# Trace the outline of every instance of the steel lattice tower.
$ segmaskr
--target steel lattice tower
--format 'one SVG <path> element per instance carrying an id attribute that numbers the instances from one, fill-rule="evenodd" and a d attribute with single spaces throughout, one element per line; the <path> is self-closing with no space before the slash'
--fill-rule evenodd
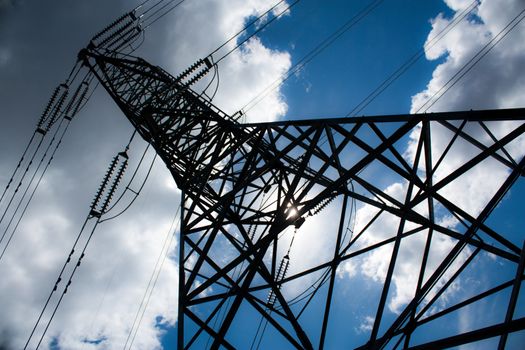
<path id="1" fill-rule="evenodd" d="M 333 322 L 329 317 L 342 305 L 353 301 L 334 298 L 341 266 L 386 247 L 385 272 L 379 294 L 370 296 L 368 302 L 375 311 L 367 340 L 361 347 L 368 349 L 399 348 L 444 348 L 496 337 L 502 349 L 509 333 L 525 329 L 525 319 L 514 316 L 523 277 L 525 254 L 523 248 L 487 224 L 488 217 L 524 172 L 525 161 L 518 150 L 525 133 L 525 110 L 521 109 L 292 121 L 252 124 L 241 124 L 188 87 L 209 69 L 209 62 L 200 61 L 188 72 L 177 78 L 141 59 L 88 49 L 81 52 L 81 57 L 122 110 L 139 134 L 152 145 L 168 167 L 183 195 L 181 220 L 178 331 L 178 348 L 250 348 L 258 320 L 281 347 L 302 349 L 321 348 L 345 326 Z M 482 164 L 493 164 L 504 171 L 506 178 L 475 214 L 449 199 L 447 189 Z M 510 278 L 503 277 L 486 288 L 476 290 L 464 299 L 443 305 L 447 293 L 477 257 L 486 254 L 513 267 L 514 275 Z M 503 317 L 496 322 L 484 323 L 460 334 L 445 330 L 435 335 L 425 333 L 425 325 L 441 323 L 448 315 L 492 297 L 501 291 L 506 291 Z M 401 275 L 407 240 L 421 242 L 412 296 L 393 316 L 385 311 L 392 299 L 393 280 Z M 306 259 L 315 262 L 294 268 L 293 240 L 313 226 L 323 231 L 323 243 L 331 253 Z M 456 146 L 468 149 L 469 159 L 443 173 L 444 163 Z M 450 136 L 439 153 L 433 149 L 432 137 L 439 128 Z M 387 175 L 401 183 L 403 196 L 394 196 L 385 186 L 384 179 Z M 355 223 L 355 210 L 364 206 L 374 209 L 365 222 Z M 415 152 L 410 157 L 403 153 L 408 140 L 415 142 Z M 446 252 L 434 253 L 440 238 L 448 242 Z M 455 218 L 457 225 L 448 225 L 437 219 L 444 216 Z M 369 239 L 369 233 L 383 231 L 383 236 Z M 479 139 L 479 130 L 484 130 L 489 141 Z M 353 293 L 361 293 L 360 285 L 352 285 Z M 248 318 L 254 325 L 242 324 Z M 237 335 L 245 330 L 245 337 Z"/>

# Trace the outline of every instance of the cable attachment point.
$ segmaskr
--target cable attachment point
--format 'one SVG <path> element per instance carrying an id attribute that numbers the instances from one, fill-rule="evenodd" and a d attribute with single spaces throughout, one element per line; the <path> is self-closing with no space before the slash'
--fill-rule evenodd
<path id="1" fill-rule="evenodd" d="M 98 190 L 96 195 L 91 205 L 91 210 L 90 215 L 94 217 L 99 217 L 105 213 L 118 186 L 123 176 L 128 164 L 128 156 L 126 152 L 120 152 L 118 155 L 114 157 Z"/>

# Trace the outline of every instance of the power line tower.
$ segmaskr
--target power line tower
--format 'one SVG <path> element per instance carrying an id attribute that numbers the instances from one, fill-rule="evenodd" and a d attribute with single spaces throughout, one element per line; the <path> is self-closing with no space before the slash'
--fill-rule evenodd
<path id="1" fill-rule="evenodd" d="M 168 167 L 183 195 L 181 220 L 178 328 L 178 348 L 260 348 L 269 336 L 275 348 L 321 349 L 330 346 L 336 337 L 350 337 L 354 326 L 335 324 L 331 316 L 363 298 L 367 291 L 363 283 L 341 280 L 341 272 L 380 252 L 384 270 L 380 277 L 380 291 L 365 299 L 371 311 L 365 339 L 358 347 L 365 349 L 404 348 L 444 348 L 494 338 L 503 349 L 510 333 L 525 329 L 525 318 L 515 316 L 525 264 L 525 249 L 486 223 L 489 216 L 525 171 L 522 146 L 525 129 L 525 109 L 479 111 L 242 124 L 190 88 L 191 84 L 206 74 L 211 67 L 210 61 L 200 61 L 177 78 L 141 59 L 88 48 L 79 55 L 116 102 L 139 134 L 152 145 Z M 483 206 L 473 211 L 451 194 L 468 174 L 488 164 L 505 176 L 497 187 L 480 189 L 489 193 Z M 510 278 L 504 274 L 487 285 L 470 288 L 460 300 L 450 300 L 450 293 L 461 277 L 469 273 L 476 261 L 487 258 L 512 267 L 513 274 Z M 505 296 L 500 318 L 487 314 L 483 320 L 461 334 L 442 325 L 455 315 L 501 295 Z M 410 292 L 395 312 L 391 311 L 399 281 L 403 281 Z M 297 249 L 297 243 L 314 230 L 318 241 L 310 241 L 307 249 Z M 349 286 L 348 298 L 342 300 L 338 291 L 341 285 Z M 461 153 L 467 157 L 450 165 L 449 156 Z M 386 177 L 398 184 L 397 189 L 385 188 Z M 441 331 L 428 333 L 428 325 L 440 327 Z M 324 245 L 323 253 L 316 255 L 315 245 Z M 407 141 L 412 143 L 412 153 L 405 153 Z M 406 264 L 416 274 L 408 276 Z M 437 150 L 435 137 L 442 137 Z M 355 216 L 357 209 L 368 214 Z"/>

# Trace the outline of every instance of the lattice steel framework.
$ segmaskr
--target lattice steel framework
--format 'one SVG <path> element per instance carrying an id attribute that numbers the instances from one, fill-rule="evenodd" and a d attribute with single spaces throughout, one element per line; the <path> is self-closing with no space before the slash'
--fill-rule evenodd
<path id="1" fill-rule="evenodd" d="M 351 345 L 355 326 L 338 324 L 331 316 L 364 301 L 373 312 L 360 347 L 368 349 L 399 348 L 442 348 L 494 338 L 504 349 L 508 334 L 525 329 L 525 318 L 518 316 L 519 289 L 522 283 L 525 256 L 520 237 L 511 237 L 488 224 L 489 216 L 524 172 L 525 109 L 291 121 L 251 124 L 241 124 L 190 89 L 187 83 L 142 60 L 89 49 L 80 55 L 140 134 L 161 156 L 183 194 L 183 209 L 181 218 L 178 335 L 178 348 L 257 348 L 264 332 L 276 347 L 305 349 L 331 347 L 336 339 L 347 339 Z M 444 326 L 448 321 L 484 302 L 497 302 L 502 312 L 491 314 L 462 333 Z M 491 281 L 464 289 L 459 299 L 453 292 L 476 266 L 491 263 L 509 266 L 513 276 L 485 271 Z M 379 292 L 373 292 L 364 281 L 345 273 L 375 261 L 384 267 L 376 277 L 380 282 Z M 484 203 L 467 204 L 472 192 L 482 191 Z M 412 293 L 400 301 L 400 283 L 404 283 Z M 485 188 L 470 188 L 481 175 Z M 478 173 L 489 166 L 491 173 Z"/>

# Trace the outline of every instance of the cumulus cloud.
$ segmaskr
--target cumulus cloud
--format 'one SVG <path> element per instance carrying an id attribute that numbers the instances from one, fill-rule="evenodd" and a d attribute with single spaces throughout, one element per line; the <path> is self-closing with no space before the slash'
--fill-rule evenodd
<path id="1" fill-rule="evenodd" d="M 521 73 L 525 67 L 525 30 L 522 24 L 515 27 L 513 31 L 506 37 L 485 57 L 457 84 L 453 87 L 428 110 L 433 111 L 444 111 L 468 109 L 509 108 L 523 106 L 523 96 L 521 92 L 525 86 L 525 79 Z M 436 44 L 431 47 L 427 48 L 425 52 L 427 59 L 432 60 L 443 58 L 444 62 L 437 66 L 425 90 L 418 93 L 412 97 L 411 112 L 416 111 L 445 85 L 447 81 L 493 38 L 519 13 L 523 10 L 523 2 L 516 0 L 506 0 L 500 1 L 482 0 L 469 17 L 462 21 Z M 457 17 L 461 16 L 461 11 L 472 2 L 469 1 L 444 1 L 455 12 L 450 19 L 441 13 L 432 20 L 432 29 L 427 38 L 427 43 L 437 36 L 440 31 Z"/>
<path id="2" fill-rule="evenodd" d="M 198 58 L 203 58 L 213 51 L 239 31 L 250 21 L 261 15 L 275 4 L 271 1 L 242 1 L 238 0 L 226 2 L 207 0 L 208 1 L 192 2 L 187 5 L 187 10 L 199 15 L 187 16 L 182 14 L 175 19 L 169 41 L 174 45 L 168 51 L 171 56 L 169 63 L 174 71 L 179 71 L 191 64 Z M 251 101 L 254 96 L 265 89 L 273 83 L 282 81 L 284 75 L 291 66 L 291 58 L 289 53 L 271 49 L 265 46 L 258 37 L 253 37 L 238 50 L 234 51 L 219 64 L 219 79 L 220 85 L 214 102 L 218 107 L 231 114 L 238 111 Z M 287 110 L 287 105 L 278 88 L 270 93 L 247 114 L 247 121 L 272 121 L 284 116 Z M 236 40 L 232 40 L 212 56 L 216 61 L 236 46 L 239 40 L 243 40 L 247 36 L 243 35 Z M 278 7 L 274 11 L 274 15 L 284 11 Z M 192 31 L 186 29 L 193 27 L 200 29 Z M 263 18 L 259 25 L 265 22 Z"/>
<path id="3" fill-rule="evenodd" d="M 444 111 L 478 109 L 524 107 L 525 101 L 522 92 L 525 85 L 523 74 L 525 59 L 525 26 L 519 25 L 467 75 L 432 107 L 431 111 Z M 425 51 L 428 60 L 443 60 L 435 69 L 426 88 L 412 97 L 411 112 L 416 112 L 429 99 L 472 57 L 512 19 L 522 10 L 523 2 L 515 0 L 496 1 L 492 0 L 481 0 L 472 14 L 436 44 Z M 478 215 L 509 174 L 509 169 L 493 160 L 488 159 L 440 190 L 440 194 L 474 217 Z M 397 313 L 413 298 L 425 243 L 428 232 L 423 231 L 403 241 L 395 267 L 388 304 L 390 311 Z M 347 277 L 359 275 L 380 283 L 384 281 L 392 250 L 393 244 L 389 244 L 362 257 L 356 262 L 349 261 L 341 271 L 349 270 Z M 481 151 L 460 138 L 448 153 L 434 173 L 434 183 L 442 179 Z M 358 247 L 364 247 L 394 236 L 400 220 L 393 215 L 382 215 L 357 243 Z M 439 13 L 431 22 L 432 29 L 427 38 L 427 44 L 472 2 L 460 0 L 445 0 L 446 5 L 454 12 L 451 18 Z M 426 276 L 435 270 L 441 260 L 455 245 L 455 240 L 442 235 L 434 235 Z M 440 125 L 434 125 L 431 131 L 433 165 L 440 158 L 454 133 Z M 412 131 L 403 155 L 410 165 L 414 162 L 416 149 L 422 128 L 418 126 Z M 377 213 L 377 209 L 364 204 L 357 212 L 356 233 Z M 493 141 L 490 135 L 478 125 L 469 125 L 465 130 L 483 145 L 491 145 Z M 403 199 L 407 190 L 407 182 L 395 182 L 384 188 L 384 192 L 399 200 Z M 508 151 L 517 162 L 522 158 L 525 145 L 524 138 L 520 137 L 508 146 Z M 516 123 L 489 124 L 490 131 L 498 138 L 514 128 Z M 445 227 L 458 228 L 458 222 L 451 214 L 440 211 L 437 222 Z M 446 303 L 450 296 L 462 290 L 461 280 L 457 280 L 441 298 L 441 303 Z M 471 252 L 467 249 L 457 260 L 458 267 Z M 418 165 L 419 172 L 424 174 L 424 156 Z M 438 288 L 452 274 L 448 273 L 440 281 Z M 428 215 L 425 209 L 418 209 L 421 214 Z M 368 316 L 362 325 L 370 324 Z M 404 231 L 415 227 L 412 223 Z M 362 327 L 360 332 L 368 328 Z M 452 266 L 450 272 L 456 269 Z"/>
<path id="4" fill-rule="evenodd" d="M 165 235 L 174 233 L 170 228 L 170 220 L 175 215 L 178 193 L 164 188 L 165 194 L 156 193 L 156 199 L 168 207 L 159 212 L 155 206 L 146 207 L 148 201 L 138 200 L 138 207 L 122 216 L 122 220 L 100 224 L 95 232 L 82 261 L 43 341 L 44 346 L 54 342 L 62 348 L 75 349 L 123 348 L 158 256 L 168 254 L 176 249 L 176 243 L 168 247 L 163 245 Z M 22 348 L 53 286 L 81 225 L 77 214 L 57 203 L 56 198 L 65 195 L 52 189 L 59 188 L 60 176 L 50 176 L 50 180 L 44 187 L 21 226 L 15 238 L 0 265 L 0 272 L 3 277 L 0 283 L 1 299 L 0 303 L 4 316 L 0 322 L 0 329 L 10 334 L 8 348 L 18 349 Z M 149 349 L 160 348 L 160 340 L 163 332 L 157 323 L 174 326 L 176 320 L 177 286 L 178 274 L 176 262 L 172 258 L 166 260 L 134 343 L 137 348 Z M 84 232 L 72 260 L 68 265 L 43 319 L 47 321 L 53 308 L 65 285 L 89 232 Z M 167 174 L 159 172 L 151 179 L 153 183 L 163 181 Z M 43 329 L 40 325 L 31 344 L 35 345 Z M 156 191 L 150 185 L 146 192 Z"/>
<path id="5" fill-rule="evenodd" d="M 135 339 L 133 349 L 160 349 L 166 329 L 175 325 L 177 314 L 178 267 L 176 254 L 178 243 L 176 239 L 167 247 L 163 246 L 165 236 L 174 232 L 169 230 L 181 196 L 164 165 L 158 162 L 143 192 L 131 209 L 117 219 L 101 224 L 94 235 L 80 266 L 43 342 L 44 347 L 58 346 L 65 349 L 122 349 L 132 328 L 134 319 L 151 277 L 158 256 L 167 256 Z M 117 151 L 121 141 L 129 138 L 129 128 L 109 128 L 100 125 L 89 131 L 100 140 L 96 143 L 90 142 L 89 152 L 80 152 L 72 146 L 65 149 L 45 178 L 0 265 L 0 308 L 4 317 L 0 317 L 0 346 L 16 349 L 22 348 L 51 289 L 74 241 L 93 195 L 105 170 L 107 158 L 99 157 L 99 151 L 110 149 Z M 175 75 L 198 59 L 206 55 L 245 25 L 252 18 L 261 14 L 273 5 L 273 1 L 247 1 L 224 2 L 223 1 L 187 2 L 174 13 L 172 20 L 164 24 L 167 35 L 152 38 L 158 51 L 150 61 L 164 66 Z M 255 37 L 223 61 L 220 68 L 220 89 L 214 101 L 225 111 L 233 113 L 244 105 L 253 95 L 281 76 L 291 66 L 289 53 L 269 49 L 259 38 Z M 278 89 L 249 113 L 249 120 L 269 121 L 281 117 L 288 108 Z M 102 100 L 85 113 L 103 115 L 115 108 L 97 92 L 94 97 Z M 7 68 L 15 61 L 8 46 L 0 46 L 0 68 Z M 47 320 L 65 281 L 64 277 L 43 320 Z M 47 24 L 51 28 L 60 27 L 61 9 L 52 12 L 58 19 Z M 80 9 L 74 5 L 64 6 L 70 11 L 64 18 L 71 20 Z M 2 180 L 13 166 L 2 157 Z M 17 38 L 4 36 L 0 40 L 18 44 Z M 87 134 L 79 134 L 72 142 L 78 145 Z M 35 345 L 42 331 L 41 325 L 31 343 Z M 233 40 L 219 55 L 234 47 L 237 43 Z M 82 119 L 77 122 L 81 130 L 89 120 Z M 30 3 L 17 16 L 31 11 Z M 11 2 L 0 2 L 0 11 Z M 139 154 L 130 157 L 136 164 Z M 105 140 L 105 135 L 115 139 L 110 142 Z M 88 122 L 104 120 L 95 117 Z M 62 77 L 53 77 L 55 83 Z M 78 47 L 76 40 L 71 46 Z M 18 32 L 11 30 L 10 36 Z"/>

